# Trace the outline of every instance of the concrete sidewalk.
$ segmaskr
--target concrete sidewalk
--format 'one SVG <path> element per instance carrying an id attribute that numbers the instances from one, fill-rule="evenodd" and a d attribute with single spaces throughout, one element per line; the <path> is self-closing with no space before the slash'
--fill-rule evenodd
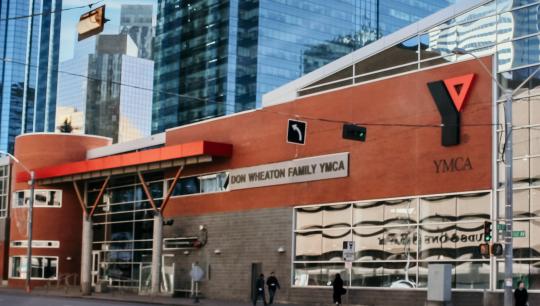
<path id="1" fill-rule="evenodd" d="M 44 296 L 65 297 L 87 299 L 101 300 L 123 302 L 149 304 L 174 305 L 181 306 L 193 305 L 216 306 L 251 306 L 253 303 L 238 301 L 224 301 L 218 300 L 200 299 L 200 303 L 194 303 L 194 299 L 182 298 L 178 298 L 166 296 L 161 296 L 153 297 L 118 291 L 114 291 L 106 293 L 94 293 L 89 296 L 82 296 L 78 287 L 73 287 L 66 290 L 63 288 L 52 288 L 48 289 L 44 288 L 34 288 L 31 295 L 36 296 Z M 2 287 L 0 287 L 0 293 L 23 295 L 27 294 L 24 290 Z M 286 304 L 276 303 L 273 305 L 284 306 L 305 306 L 300 304 Z M 262 305 L 260 301 L 257 305 Z"/>

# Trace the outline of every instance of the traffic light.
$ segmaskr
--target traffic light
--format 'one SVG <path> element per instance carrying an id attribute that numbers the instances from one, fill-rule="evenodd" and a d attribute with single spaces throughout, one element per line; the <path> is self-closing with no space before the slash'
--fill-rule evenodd
<path id="1" fill-rule="evenodd" d="M 484 224 L 484 241 L 488 242 L 492 240 L 492 222 L 488 221 L 485 221 Z"/>
<path id="2" fill-rule="evenodd" d="M 493 243 L 491 247 L 491 254 L 494 256 L 499 256 L 503 254 L 503 248 L 502 244 L 498 243 Z"/>
<path id="3" fill-rule="evenodd" d="M 486 257 L 489 257 L 490 255 L 490 245 L 486 243 L 484 243 L 479 245 L 480 254 Z"/>
<path id="4" fill-rule="evenodd" d="M 355 140 L 365 142 L 367 129 L 364 127 L 353 124 L 344 124 L 343 127 L 342 138 L 345 139 Z"/>
<path id="5" fill-rule="evenodd" d="M 105 17 L 105 5 L 103 5 L 82 15 L 81 16 L 77 26 L 78 37 L 78 41 L 80 41 L 91 36 L 96 35 L 102 32 L 104 28 L 104 24 L 108 21 Z"/>

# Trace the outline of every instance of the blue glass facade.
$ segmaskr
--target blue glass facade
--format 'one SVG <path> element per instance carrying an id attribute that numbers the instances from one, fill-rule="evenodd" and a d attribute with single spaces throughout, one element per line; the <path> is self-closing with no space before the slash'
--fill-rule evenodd
<path id="1" fill-rule="evenodd" d="M 66 119 L 74 129 L 73 133 L 98 135 L 112 138 L 114 143 L 127 141 L 142 138 L 150 135 L 150 118 L 152 99 L 153 61 L 146 59 L 138 58 L 139 50 L 129 34 L 106 35 L 102 34 L 88 40 L 83 44 L 79 44 L 75 50 L 76 57 L 60 63 L 61 71 L 67 73 L 60 73 L 59 78 L 56 120 L 56 127 L 59 128 Z"/>
<path id="2" fill-rule="evenodd" d="M 370 0 L 339 0 L 333 1 L 311 0 L 279 0 L 271 1 L 249 0 L 230 0 L 226 1 L 208 0 L 159 0 L 155 48 L 155 72 L 154 87 L 157 91 L 154 96 L 152 132 L 156 133 L 172 127 L 248 109 L 252 109 L 259 105 L 263 94 L 301 76 L 375 40 L 451 4 L 453 0 L 394 0 L 390 1 Z"/>
<path id="3" fill-rule="evenodd" d="M 62 10 L 62 0 L 2 0 L 0 6 L 0 70 L 0 150 L 13 152 L 14 137 L 22 133 L 31 132 L 54 131 L 58 60 L 59 50 L 61 14 L 46 14 L 50 11 Z M 31 11 L 35 14 L 45 13 L 31 18 L 12 19 L 18 16 L 28 16 Z M 25 65 L 29 49 L 29 66 Z"/>

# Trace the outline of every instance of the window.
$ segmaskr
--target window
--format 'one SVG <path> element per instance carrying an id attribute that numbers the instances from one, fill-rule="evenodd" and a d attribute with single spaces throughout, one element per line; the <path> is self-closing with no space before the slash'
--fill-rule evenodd
<path id="1" fill-rule="evenodd" d="M 35 248 L 59 248 L 61 242 L 57 241 L 37 240 L 32 240 L 32 247 Z M 11 241 L 10 246 L 13 248 L 27 248 L 28 244 L 28 240 L 17 240 L 15 241 Z"/>
<path id="2" fill-rule="evenodd" d="M 0 166 L 0 218 L 4 218 L 7 217 L 8 211 L 8 203 L 9 181 L 9 166 Z"/>
<path id="3" fill-rule="evenodd" d="M 344 283 L 356 287 L 381 287 L 400 288 L 404 284 L 413 287 L 427 287 L 427 267 L 429 263 L 451 262 L 454 270 L 453 287 L 478 289 L 489 288 L 489 262 L 481 257 L 477 249 L 478 244 L 483 241 L 483 221 L 490 218 L 491 192 L 487 191 L 465 193 L 376 200 L 313 206 L 295 207 L 295 214 L 293 273 L 293 286 L 325 286 L 336 272 L 344 275 Z M 355 241 L 355 259 L 350 268 L 345 268 L 342 255 L 344 241 Z M 520 251 L 531 253 L 536 244 L 523 239 Z M 528 227 L 530 223 L 523 223 L 522 228 Z M 474 274 L 475 278 L 467 277 Z"/>
<path id="4" fill-rule="evenodd" d="M 221 172 L 219 173 L 212 174 L 201 176 L 196 176 L 183 178 L 179 179 L 173 191 L 173 196 L 177 196 L 194 194 L 205 193 L 219 192 L 228 190 L 228 172 Z"/>
<path id="5" fill-rule="evenodd" d="M 57 279 L 58 273 L 58 257 L 33 256 L 31 264 L 31 279 Z M 26 278 L 26 273 L 27 257 L 18 256 L 10 257 L 10 278 Z"/>
<path id="6" fill-rule="evenodd" d="M 62 201 L 62 190 L 34 190 L 34 200 L 33 207 L 61 207 Z M 13 208 L 27 207 L 29 203 L 30 199 L 30 190 L 21 190 L 13 193 Z"/>
<path id="7" fill-rule="evenodd" d="M 200 193 L 225 191 L 227 187 L 228 183 L 228 173 L 221 173 L 209 175 L 198 177 L 200 184 Z"/>

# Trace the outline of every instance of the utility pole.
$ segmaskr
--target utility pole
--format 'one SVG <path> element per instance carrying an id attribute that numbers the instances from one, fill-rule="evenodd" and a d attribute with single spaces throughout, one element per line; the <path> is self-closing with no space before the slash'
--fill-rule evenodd
<path id="1" fill-rule="evenodd" d="M 26 269 L 25 288 L 26 292 L 31 293 L 31 266 L 32 247 L 33 209 L 34 202 L 35 180 L 35 174 L 33 170 L 30 170 L 15 157 L 11 154 L 6 152 L 0 151 L 0 155 L 5 155 L 18 164 L 30 175 L 30 179 L 28 183 L 30 186 L 30 197 L 28 206 L 27 221 L 27 237 L 28 237 Z"/>
<path id="2" fill-rule="evenodd" d="M 35 175 L 34 171 L 30 171 L 30 199 L 28 208 L 28 212 L 27 229 L 28 235 L 27 258 L 27 262 L 26 271 L 27 269 L 26 278 L 26 292 L 30 293 L 31 291 L 32 257 L 32 242 L 33 234 L 32 236 L 33 222 L 33 209 L 34 201 L 35 179 Z"/>

